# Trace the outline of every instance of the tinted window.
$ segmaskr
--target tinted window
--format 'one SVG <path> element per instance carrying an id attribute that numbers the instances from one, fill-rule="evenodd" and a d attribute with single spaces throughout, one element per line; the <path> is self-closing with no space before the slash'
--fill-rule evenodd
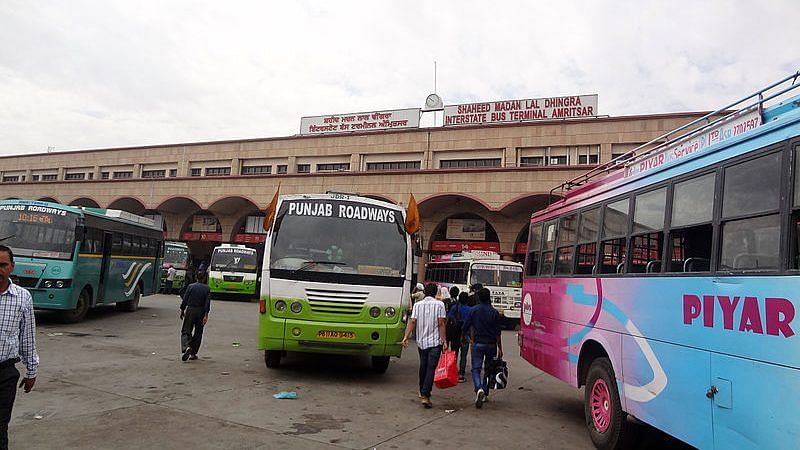
<path id="1" fill-rule="evenodd" d="M 768 270 L 779 269 L 780 216 L 775 214 L 769 216 L 745 219 L 728 222 L 723 225 L 721 268 L 732 270 L 753 270 L 757 269 Z"/>
<path id="2" fill-rule="evenodd" d="M 780 153 L 776 152 L 725 169 L 725 178 L 723 196 L 723 217 L 733 217 L 778 209 L 780 197 Z"/>
<path id="3" fill-rule="evenodd" d="M 556 229 L 557 221 L 551 221 L 544 224 L 544 250 L 553 250 L 555 242 L 556 234 Z"/>
<path id="4" fill-rule="evenodd" d="M 603 237 L 609 237 L 625 235 L 627 232 L 629 209 L 629 199 L 623 200 L 608 204 L 605 208 L 605 216 L 603 222 Z"/>
<path id="5" fill-rule="evenodd" d="M 574 213 L 561 218 L 560 221 L 558 236 L 558 240 L 559 246 L 573 244 L 576 238 L 577 213 Z"/>
<path id="6" fill-rule="evenodd" d="M 671 227 L 677 227 L 711 221 L 712 216 L 715 182 L 715 174 L 711 173 L 690 180 L 675 184 L 673 194 L 672 218 Z"/>
<path id="7" fill-rule="evenodd" d="M 666 188 L 662 188 L 654 191 L 635 196 L 635 202 L 633 233 L 639 232 L 662 229 L 664 225 L 666 194 Z"/>
<path id="8" fill-rule="evenodd" d="M 582 212 L 580 216 L 580 223 L 578 233 L 578 242 L 592 242 L 597 240 L 597 235 L 599 227 L 599 208 L 595 208 L 593 209 Z"/>

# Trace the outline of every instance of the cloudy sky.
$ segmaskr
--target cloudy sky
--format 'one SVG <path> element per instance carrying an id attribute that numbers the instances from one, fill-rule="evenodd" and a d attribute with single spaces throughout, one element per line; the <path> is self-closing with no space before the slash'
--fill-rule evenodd
<path id="1" fill-rule="evenodd" d="M 390 2 L 366 1 L 238 1 L 2 0 L 0 4 L 0 155 L 69 150 L 292 135 L 299 131 L 301 116 L 419 107 L 434 87 L 434 60 L 437 64 L 437 90 L 446 104 L 580 94 L 599 94 L 599 114 L 618 115 L 716 109 L 800 68 L 800 0 L 664 1 L 415 1 Z"/>

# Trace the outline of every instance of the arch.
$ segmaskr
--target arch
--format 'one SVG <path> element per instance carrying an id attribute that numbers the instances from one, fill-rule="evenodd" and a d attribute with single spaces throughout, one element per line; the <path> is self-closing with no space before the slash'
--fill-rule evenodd
<path id="1" fill-rule="evenodd" d="M 58 200 L 52 197 L 42 197 L 37 200 L 39 201 L 44 201 L 54 203 L 60 203 Z"/>
<path id="2" fill-rule="evenodd" d="M 219 199 L 211 203 L 207 210 L 219 218 L 221 216 L 230 216 L 247 215 L 257 211 L 261 211 L 262 209 L 258 207 L 257 203 L 246 197 L 242 196 L 228 196 Z"/>
<path id="3" fill-rule="evenodd" d="M 555 202 L 562 197 L 541 193 L 534 193 L 532 194 L 524 194 L 510 200 L 501 207 L 498 211 L 503 215 L 507 217 L 514 217 L 525 213 L 528 217 L 533 213 L 548 207 L 548 201 Z"/>
<path id="4" fill-rule="evenodd" d="M 100 206 L 98 202 L 91 198 L 87 197 L 80 197 L 75 199 L 68 203 L 68 205 L 73 206 L 86 207 L 99 208 Z"/>
<path id="5" fill-rule="evenodd" d="M 185 241 L 189 247 L 190 254 L 193 260 L 195 267 L 202 262 L 210 263 L 210 258 L 213 248 L 221 243 L 223 240 L 221 236 L 215 237 L 211 237 L 222 232 L 222 225 L 219 217 L 209 210 L 199 209 L 187 216 L 181 227 L 179 234 L 181 240 Z M 216 220 L 216 231 L 210 231 L 194 230 L 192 226 L 195 215 L 213 216 Z M 186 232 L 191 232 L 190 237 L 184 238 Z"/>
<path id="6" fill-rule="evenodd" d="M 464 246 L 474 246 L 476 242 L 496 243 L 495 249 L 499 252 L 499 237 L 495 228 L 489 220 L 479 214 L 468 212 L 462 212 L 449 215 L 440 221 L 435 227 L 428 240 L 428 250 L 431 252 L 446 252 L 459 251 L 467 248 Z M 475 219 L 483 221 L 485 227 L 483 231 L 484 235 L 484 239 L 477 239 L 460 238 L 456 236 L 448 236 L 447 232 L 448 222 L 451 219 Z M 448 248 L 437 248 L 435 242 L 448 243 Z M 449 248 L 450 245 L 457 245 L 459 242 L 464 244 L 458 248 Z M 487 250 L 489 247 L 479 249 Z M 478 249 L 476 246 L 471 249 Z"/>
<path id="7" fill-rule="evenodd" d="M 493 209 L 480 198 L 461 193 L 436 193 L 418 202 L 418 208 L 421 216 L 424 217 L 432 215 L 437 211 L 454 205 L 468 207 L 473 207 L 484 210 L 489 213 Z"/>
<path id="8" fill-rule="evenodd" d="M 181 215 L 186 214 L 190 216 L 202 209 L 198 201 L 188 196 L 173 196 L 161 202 L 161 203 L 154 209 L 160 213 L 166 213 L 176 215 Z"/>
<path id="9" fill-rule="evenodd" d="M 146 209 L 146 208 L 143 202 L 133 197 L 121 197 L 116 199 L 109 204 L 107 209 L 114 209 L 121 210 L 129 212 L 133 214 L 141 215 Z"/>

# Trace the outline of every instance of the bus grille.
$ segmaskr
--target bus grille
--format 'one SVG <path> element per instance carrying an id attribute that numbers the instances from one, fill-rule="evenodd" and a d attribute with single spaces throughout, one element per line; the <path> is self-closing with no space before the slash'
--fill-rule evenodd
<path id="1" fill-rule="evenodd" d="M 224 275 L 223 276 L 223 280 L 227 282 L 239 282 L 243 281 L 244 276 Z"/>
<path id="2" fill-rule="evenodd" d="M 32 288 L 36 287 L 38 281 L 37 277 L 16 277 L 11 277 L 14 284 L 16 284 L 21 287 L 28 288 Z"/>
<path id="3" fill-rule="evenodd" d="M 312 311 L 322 313 L 352 315 L 357 315 L 361 313 L 368 296 L 368 292 L 362 292 L 335 290 L 311 289 L 306 289 L 306 295 Z"/>

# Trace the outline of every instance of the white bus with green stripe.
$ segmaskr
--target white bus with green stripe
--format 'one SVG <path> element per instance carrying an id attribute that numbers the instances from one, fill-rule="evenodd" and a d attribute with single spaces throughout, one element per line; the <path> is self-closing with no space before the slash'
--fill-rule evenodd
<path id="1" fill-rule="evenodd" d="M 257 251 L 244 245 L 232 244 L 223 244 L 213 249 L 208 275 L 208 284 L 212 294 L 225 294 L 248 297 L 255 296 L 257 283 L 258 261 Z"/>
<path id="2" fill-rule="evenodd" d="M 410 283 L 412 256 L 410 240 L 405 228 L 405 211 L 396 204 L 349 194 L 331 193 L 281 196 L 278 200 L 265 247 L 260 303 L 258 348 L 264 350 L 266 367 L 277 368 L 286 352 L 306 352 L 349 355 L 368 355 L 375 370 L 382 373 L 387 369 L 391 356 L 401 356 L 401 342 L 410 303 Z"/>

